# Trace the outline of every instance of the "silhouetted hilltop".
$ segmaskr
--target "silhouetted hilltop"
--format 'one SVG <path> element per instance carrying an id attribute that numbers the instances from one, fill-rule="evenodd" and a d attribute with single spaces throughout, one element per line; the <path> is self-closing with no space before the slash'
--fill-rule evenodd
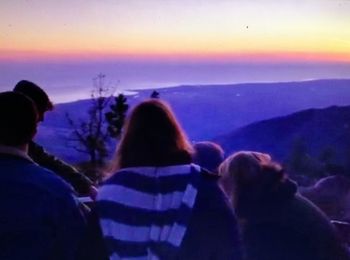
<path id="1" fill-rule="evenodd" d="M 221 136 L 215 139 L 224 147 L 227 154 L 239 150 L 252 150 L 263 151 L 272 154 L 277 160 L 286 161 L 297 145 L 302 146 L 311 157 L 319 158 L 326 150 L 333 161 L 343 165 L 348 164 L 350 157 L 350 106 L 338 107 L 340 106 L 333 106 L 323 109 L 310 109 L 292 114 L 287 116 L 280 117 L 251 124 L 233 131 L 226 135 Z"/>

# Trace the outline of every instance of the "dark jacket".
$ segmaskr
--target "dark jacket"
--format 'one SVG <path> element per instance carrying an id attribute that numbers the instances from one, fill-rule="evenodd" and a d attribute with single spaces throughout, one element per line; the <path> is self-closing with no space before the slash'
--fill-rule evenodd
<path id="1" fill-rule="evenodd" d="M 198 193 L 187 230 L 176 259 L 197 260 L 215 259 L 222 260 L 236 260 L 241 259 L 241 246 L 237 228 L 236 220 L 233 212 L 228 205 L 225 197 L 217 184 L 217 177 L 207 173 L 202 173 L 200 179 Z M 105 246 L 100 228 L 98 222 L 98 213 L 94 212 L 90 217 L 89 229 L 89 233 L 82 249 L 81 259 L 108 259 Z"/>
<path id="2" fill-rule="evenodd" d="M 247 260 L 341 260 L 350 259 L 346 249 L 341 243 L 335 230 L 328 219 L 319 209 L 306 199 L 296 193 L 297 187 L 295 183 L 288 179 L 269 190 L 265 190 L 255 194 L 247 194 L 241 197 L 237 205 L 237 212 L 242 228 L 243 241 L 247 258 Z"/>
<path id="3" fill-rule="evenodd" d="M 77 204 L 70 186 L 52 172 L 40 167 L 30 160 L 14 155 L 0 154 L 0 202 L 1 206 L 0 221 L 0 259 L 13 260 L 22 259 L 51 260 L 58 259 L 63 260 L 76 259 L 77 249 L 81 239 L 85 227 L 85 223 Z"/>
<path id="4" fill-rule="evenodd" d="M 59 159 L 53 155 L 48 153 L 43 147 L 34 142 L 30 142 L 28 152 L 29 156 L 37 163 L 41 166 L 46 168 L 54 172 L 66 181 L 72 185 L 76 192 L 80 195 L 89 195 L 91 185 L 93 184 L 91 180 L 70 165 Z"/>
<path id="5" fill-rule="evenodd" d="M 201 176 L 201 180 L 195 205 L 190 222 L 189 227 L 184 239 L 179 255 L 177 259 L 198 259 L 202 260 L 209 259 L 226 260 L 241 259 L 241 246 L 237 223 L 235 216 L 232 210 L 229 206 L 226 198 L 217 184 L 218 176 L 202 170 Z"/>

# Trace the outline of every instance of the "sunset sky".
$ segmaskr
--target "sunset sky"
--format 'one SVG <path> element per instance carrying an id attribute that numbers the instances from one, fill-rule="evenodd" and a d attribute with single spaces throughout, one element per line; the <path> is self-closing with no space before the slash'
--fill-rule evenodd
<path id="1" fill-rule="evenodd" d="M 317 79 L 331 79 L 350 78 L 350 0 L 0 0 L 0 91 L 10 90 L 20 79 L 28 79 L 42 86 L 52 97 L 55 102 L 64 102 L 88 97 L 92 86 L 92 80 L 99 72 L 107 75 L 109 85 L 116 86 L 122 91 L 183 85 L 198 85 L 231 84 L 251 82 L 275 82 L 298 81 Z"/>
<path id="2" fill-rule="evenodd" d="M 0 61 L 12 60 L 16 61 L 41 60 L 74 60 L 87 59 L 92 60 L 121 58 L 128 59 L 156 60 L 221 61 L 309 61 L 350 62 L 350 0 L 192 0 L 59 0 L 1 0 L 0 5 Z"/>

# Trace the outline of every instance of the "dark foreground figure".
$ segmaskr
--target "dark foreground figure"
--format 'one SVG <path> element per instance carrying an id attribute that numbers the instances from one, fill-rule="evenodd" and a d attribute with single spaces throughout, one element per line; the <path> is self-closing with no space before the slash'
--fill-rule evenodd
<path id="1" fill-rule="evenodd" d="M 57 174 L 73 186 L 77 193 L 82 196 L 86 196 L 88 195 L 94 198 L 97 192 L 91 180 L 81 173 L 76 169 L 70 165 L 51 154 L 46 151 L 42 146 L 33 141 L 29 143 L 28 153 L 31 158 L 37 163 L 41 166 L 51 170 Z M 46 112 L 53 109 L 53 105 L 45 91 L 33 82 L 25 80 L 20 80 L 16 85 L 14 89 L 15 92 L 18 92 L 23 94 L 30 98 L 34 103 L 37 109 L 38 113 L 38 121 L 40 122 L 44 121 L 44 117 Z"/>
<path id="2" fill-rule="evenodd" d="M 272 163 L 269 155 L 255 152 L 239 152 L 226 159 L 221 165 L 219 170 L 222 177 L 222 184 L 231 199 L 241 225 L 243 238 L 247 260 L 343 260 L 350 259 L 347 249 L 342 244 L 335 229 L 327 218 L 317 207 L 297 193 L 297 187 L 295 183 L 289 180 L 279 165 Z"/>
<path id="3" fill-rule="evenodd" d="M 28 144 L 35 134 L 38 115 L 32 101 L 22 94 L 13 92 L 0 93 L 0 203 L 1 207 L 0 216 L 0 259 L 13 260 L 33 259 L 38 260 L 49 260 L 53 259 L 62 260 L 76 259 L 78 244 L 82 237 L 84 226 L 83 218 L 78 208 L 70 186 L 52 172 L 37 165 L 27 154 Z"/>
<path id="4" fill-rule="evenodd" d="M 101 259 L 102 255 L 111 259 L 178 259 L 195 260 L 199 259 L 236 260 L 241 259 L 241 253 L 236 220 L 234 215 L 227 203 L 224 195 L 216 183 L 218 177 L 203 171 L 198 166 L 191 164 L 192 156 L 192 148 L 168 106 L 157 100 L 143 102 L 135 107 L 129 118 L 114 161 L 115 165 L 115 173 L 102 186 L 99 192 L 96 204 L 97 213 L 92 223 L 86 246 L 90 251 L 84 250 L 84 259 Z"/>

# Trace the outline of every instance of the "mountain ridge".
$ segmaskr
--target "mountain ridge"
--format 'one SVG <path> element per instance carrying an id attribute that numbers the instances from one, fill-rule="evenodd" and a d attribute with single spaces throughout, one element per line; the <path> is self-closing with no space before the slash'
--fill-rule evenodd
<path id="1" fill-rule="evenodd" d="M 330 107 L 319 109 L 309 109 L 293 113 L 289 115 L 264 120 L 236 129 L 225 135 L 219 136 L 213 139 L 221 144 L 227 153 L 231 153 L 240 150 L 255 150 L 270 153 L 279 161 L 286 161 L 291 152 L 296 141 L 302 141 L 309 154 L 315 157 L 319 156 L 321 152 L 327 149 L 331 149 L 335 152 L 334 159 L 339 163 L 346 164 L 350 156 L 350 106 L 330 106 Z"/>

